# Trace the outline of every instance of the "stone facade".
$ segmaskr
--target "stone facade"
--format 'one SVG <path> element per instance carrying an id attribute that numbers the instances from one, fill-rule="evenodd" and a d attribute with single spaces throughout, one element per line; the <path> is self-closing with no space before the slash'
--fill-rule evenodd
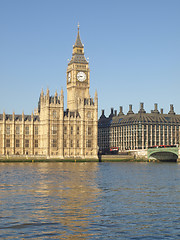
<path id="1" fill-rule="evenodd" d="M 159 112 L 157 104 L 155 104 L 154 109 L 150 113 L 146 113 L 143 103 L 141 103 L 138 113 L 134 113 L 132 109 L 132 105 L 129 105 L 129 110 L 127 114 L 123 113 L 122 106 L 120 109 L 119 114 L 111 108 L 111 113 L 108 118 L 105 115 L 103 110 L 98 123 L 98 145 L 101 152 L 107 152 L 111 148 L 117 148 L 121 151 L 130 150 L 142 149 L 146 149 L 153 146 L 166 145 L 179 145 L 180 141 L 180 115 L 175 113 L 173 105 L 170 105 L 170 111 L 166 114 L 163 113 L 163 109 Z"/>
<path id="2" fill-rule="evenodd" d="M 0 114 L 0 155 L 32 155 L 46 156 L 50 158 L 58 158 L 62 159 L 66 158 L 97 159 L 98 148 L 97 145 L 98 123 L 98 97 L 96 91 L 94 99 L 90 97 L 89 91 L 90 83 L 90 74 L 89 65 L 84 55 L 84 47 L 80 39 L 79 28 L 78 29 L 77 39 L 74 46 L 72 56 L 67 68 L 67 109 L 64 111 L 64 95 L 62 89 L 60 95 L 56 92 L 54 96 L 50 96 L 49 90 L 48 88 L 46 94 L 42 91 L 40 95 L 38 106 L 38 110 L 30 115 L 26 115 L 6 114 Z"/>

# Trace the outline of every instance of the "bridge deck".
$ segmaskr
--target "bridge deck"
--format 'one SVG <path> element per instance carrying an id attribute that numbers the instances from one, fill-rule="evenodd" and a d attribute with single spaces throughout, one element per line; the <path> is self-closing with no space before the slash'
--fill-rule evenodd
<path id="1" fill-rule="evenodd" d="M 162 148 L 158 147 L 160 148 L 156 147 L 158 148 L 149 148 L 147 151 L 147 155 L 149 159 L 153 154 L 158 153 L 171 153 L 176 155 L 178 159 L 179 153 L 179 148 L 177 147 L 168 147 Z"/>

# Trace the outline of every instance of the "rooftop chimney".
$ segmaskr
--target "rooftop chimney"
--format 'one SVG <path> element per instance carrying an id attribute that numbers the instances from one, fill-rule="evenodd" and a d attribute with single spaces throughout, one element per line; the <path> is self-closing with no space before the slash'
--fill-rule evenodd
<path id="1" fill-rule="evenodd" d="M 144 103 L 140 103 L 140 111 L 139 109 L 138 113 L 146 113 L 146 111 L 144 109 Z"/>
<path id="2" fill-rule="evenodd" d="M 132 110 L 132 104 L 129 105 L 129 110 L 127 114 L 127 115 L 131 114 L 135 114 L 134 113 Z"/>
<path id="3" fill-rule="evenodd" d="M 121 106 L 120 105 L 120 110 L 118 115 L 124 115 L 123 111 L 123 107 Z"/>
<path id="4" fill-rule="evenodd" d="M 157 108 L 158 104 L 156 102 L 154 105 L 154 110 L 157 111 Z"/>
<path id="5" fill-rule="evenodd" d="M 109 116 L 109 117 L 113 117 L 114 115 L 114 108 L 111 108 L 111 112 Z"/>
<path id="6" fill-rule="evenodd" d="M 175 115 L 173 104 L 170 104 L 170 110 L 168 114 L 172 114 Z"/>
<path id="7" fill-rule="evenodd" d="M 158 108 L 158 104 L 156 102 L 154 105 L 154 110 L 150 112 L 155 113 L 159 113 Z"/>

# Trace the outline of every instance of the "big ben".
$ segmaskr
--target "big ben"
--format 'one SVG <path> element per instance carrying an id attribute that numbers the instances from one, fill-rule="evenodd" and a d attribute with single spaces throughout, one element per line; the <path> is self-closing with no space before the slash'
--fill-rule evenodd
<path id="1" fill-rule="evenodd" d="M 73 46 L 73 50 L 72 57 L 69 63 L 68 62 L 67 73 L 67 107 L 70 111 L 73 110 L 73 111 L 78 109 L 78 98 L 80 101 L 82 100 L 90 97 L 89 91 L 90 83 L 90 74 L 89 65 L 84 55 L 84 46 L 81 41 L 79 31 L 79 25 L 78 28 L 78 32 L 75 44 Z"/>
<path id="2" fill-rule="evenodd" d="M 89 91 L 90 85 L 90 74 L 89 65 L 84 55 L 84 47 L 81 41 L 78 27 L 78 31 L 76 41 L 73 47 L 72 57 L 67 68 L 67 109 L 64 109 L 64 94 L 62 89 L 59 95 L 57 90 L 54 95 L 50 94 L 49 87 L 46 92 L 46 93 L 42 90 L 39 98 L 38 109 L 30 115 L 25 115 L 23 112 L 21 116 L 14 113 L 11 115 L 3 113 L 0 117 L 0 156 L 17 156 L 22 159 L 24 155 L 30 155 L 34 159 L 36 155 L 38 158 L 57 159 L 62 159 L 66 160 L 73 159 L 98 160 L 97 132 L 98 122 L 98 97 L 96 91 L 94 98 L 90 97 Z"/>

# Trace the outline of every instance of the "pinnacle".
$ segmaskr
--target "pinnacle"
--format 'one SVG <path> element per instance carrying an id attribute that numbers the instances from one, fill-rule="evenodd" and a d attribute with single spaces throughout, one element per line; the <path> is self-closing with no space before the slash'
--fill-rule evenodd
<path id="1" fill-rule="evenodd" d="M 79 26 L 78 28 L 78 32 L 76 40 L 74 47 L 83 47 L 83 45 L 81 41 L 79 31 Z"/>

